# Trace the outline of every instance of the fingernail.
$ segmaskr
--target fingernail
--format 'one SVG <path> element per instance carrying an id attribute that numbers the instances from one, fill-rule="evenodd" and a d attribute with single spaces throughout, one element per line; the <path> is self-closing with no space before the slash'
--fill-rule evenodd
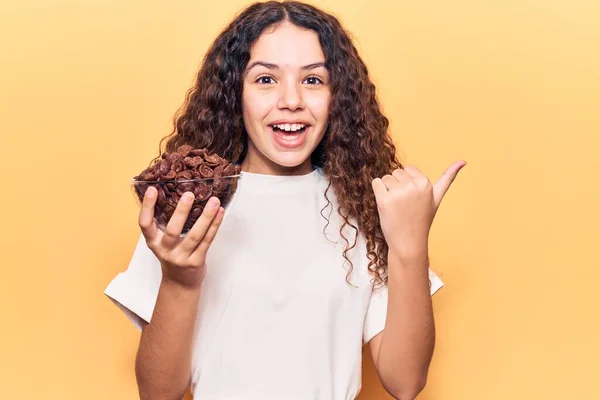
<path id="1" fill-rule="evenodd" d="M 185 196 L 185 201 L 188 203 L 192 202 L 194 200 L 194 196 L 192 194 L 188 193 L 186 193 Z"/>
<path id="2" fill-rule="evenodd" d="M 208 206 L 212 208 L 216 207 L 218 203 L 217 199 L 215 199 L 214 197 L 210 199 L 208 203 Z"/>

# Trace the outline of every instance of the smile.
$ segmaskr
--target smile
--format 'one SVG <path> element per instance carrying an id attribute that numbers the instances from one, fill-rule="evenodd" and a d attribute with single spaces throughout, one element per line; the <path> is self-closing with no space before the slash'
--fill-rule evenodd
<path id="1" fill-rule="evenodd" d="M 310 125 L 294 123 L 290 124 L 276 124 L 270 125 L 275 143 L 280 147 L 289 149 L 298 148 L 305 144 L 307 133 L 310 129 Z"/>
<path id="2" fill-rule="evenodd" d="M 287 124 L 276 124 L 272 125 L 273 130 L 276 131 L 287 133 L 302 133 L 306 129 L 307 125 L 299 123 L 295 123 L 289 124 L 285 123 Z"/>

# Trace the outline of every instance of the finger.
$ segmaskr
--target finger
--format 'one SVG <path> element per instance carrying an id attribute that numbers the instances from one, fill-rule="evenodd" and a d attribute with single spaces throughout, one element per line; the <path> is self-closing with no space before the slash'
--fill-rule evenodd
<path id="1" fill-rule="evenodd" d="M 458 173 L 467 163 L 463 161 L 457 161 L 447 168 L 444 173 L 433 186 L 433 192 L 435 205 L 439 206 L 444 196 L 448 190 L 455 179 Z"/>
<path id="2" fill-rule="evenodd" d="M 408 176 L 412 179 L 418 179 L 427 178 L 417 167 L 410 165 L 406 165 L 408 166 L 405 166 L 404 170 Z"/>
<path id="3" fill-rule="evenodd" d="M 207 203 L 202 213 L 198 219 L 187 233 L 183 240 L 181 241 L 180 246 L 182 252 L 188 256 L 192 256 L 191 255 L 203 239 L 219 210 L 220 202 L 217 197 L 212 197 Z"/>
<path id="4" fill-rule="evenodd" d="M 381 178 L 386 187 L 387 190 L 390 191 L 399 186 L 403 179 L 404 179 L 401 175 L 400 177 L 401 181 L 400 182 L 392 175 L 385 175 L 385 176 Z"/>
<path id="5" fill-rule="evenodd" d="M 381 178 L 376 178 L 372 180 L 372 186 L 376 199 L 378 198 L 382 198 L 386 195 L 388 191 L 386 186 L 383 182 Z"/>
<path id="6" fill-rule="evenodd" d="M 411 175 L 405 169 L 409 167 L 404 167 L 404 169 L 397 169 L 392 172 L 392 176 L 395 178 L 397 182 L 401 183 L 409 181 L 412 179 Z"/>
<path id="7" fill-rule="evenodd" d="M 154 209 L 157 197 L 157 191 L 155 187 L 149 186 L 145 191 L 138 219 L 138 225 L 139 225 L 143 235 L 148 243 L 155 241 L 159 234 L 159 232 L 154 219 Z"/>
<path id="8" fill-rule="evenodd" d="M 421 189 L 428 188 L 428 189 L 432 187 L 431 183 L 428 177 L 420 170 L 415 166 L 405 166 L 406 175 L 410 178 L 412 182 L 417 188 Z"/>
<path id="9" fill-rule="evenodd" d="M 168 221 L 162 241 L 163 246 L 170 249 L 174 248 L 180 241 L 180 236 L 193 204 L 194 199 L 195 197 L 193 193 L 189 192 L 185 192 L 181 197 L 169 221 Z"/>
<path id="10" fill-rule="evenodd" d="M 192 254 L 189 259 L 192 265 L 200 265 L 205 261 L 208 250 L 214 239 L 215 238 L 224 216 L 224 211 L 225 211 L 223 207 L 218 207 L 216 215 L 207 231 L 202 240 Z"/>

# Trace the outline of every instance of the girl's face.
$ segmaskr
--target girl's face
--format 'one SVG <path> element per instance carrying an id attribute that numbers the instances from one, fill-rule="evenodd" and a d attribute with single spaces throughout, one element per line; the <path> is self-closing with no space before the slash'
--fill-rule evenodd
<path id="1" fill-rule="evenodd" d="M 329 75 L 324 65 L 325 58 L 316 32 L 300 28 L 285 21 L 275 29 L 266 29 L 253 46 L 243 82 L 243 92 L 242 101 L 244 125 L 248 135 L 248 153 L 242 164 L 242 171 L 275 175 L 303 175 L 312 171 L 310 156 L 322 139 L 326 130 L 330 98 Z"/>

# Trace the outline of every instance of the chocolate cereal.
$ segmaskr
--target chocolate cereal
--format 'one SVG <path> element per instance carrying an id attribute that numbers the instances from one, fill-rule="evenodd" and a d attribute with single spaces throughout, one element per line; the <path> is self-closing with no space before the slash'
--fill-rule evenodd
<path id="1" fill-rule="evenodd" d="M 235 191 L 241 170 L 241 166 L 236 165 L 214 153 L 210 153 L 207 149 L 195 148 L 189 145 L 182 145 L 176 151 L 163 153 L 161 158 L 157 160 L 150 166 L 134 177 L 133 187 L 137 198 L 141 202 L 148 187 L 153 186 L 157 189 L 158 197 L 156 202 L 154 215 L 158 225 L 161 229 L 165 228 L 173 213 L 182 195 L 186 192 L 192 192 L 195 197 L 193 205 L 181 233 L 186 233 L 193 225 L 200 216 L 208 200 L 213 196 L 219 198 L 222 206 L 226 205 Z"/>

